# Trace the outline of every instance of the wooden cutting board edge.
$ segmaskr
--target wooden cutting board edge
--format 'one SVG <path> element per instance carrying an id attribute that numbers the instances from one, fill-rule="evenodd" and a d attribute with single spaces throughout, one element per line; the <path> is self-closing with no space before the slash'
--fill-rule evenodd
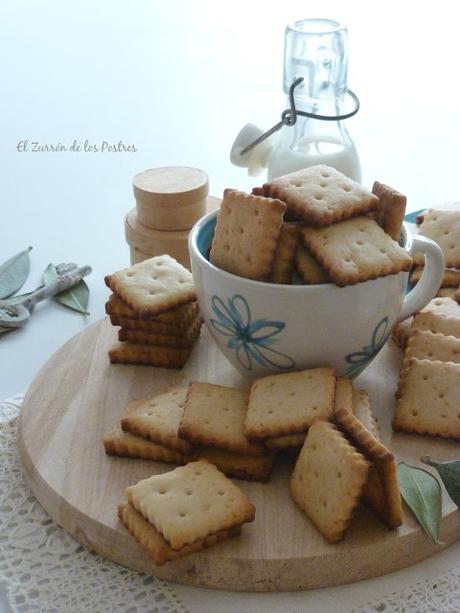
<path id="1" fill-rule="evenodd" d="M 451 505 L 443 519 L 441 537 L 442 545 L 434 545 L 418 527 L 393 540 L 390 547 L 386 540 L 379 542 L 370 542 L 367 549 L 360 546 L 346 549 L 337 546 L 332 553 L 316 557 L 299 557 L 269 560 L 255 557 L 244 559 L 219 554 L 219 550 L 226 544 L 213 547 L 213 556 L 209 558 L 206 551 L 156 567 L 121 525 L 115 529 L 96 520 L 64 499 L 47 482 L 37 469 L 23 435 L 23 420 L 27 418 L 28 411 L 34 411 L 34 398 L 54 361 L 62 358 L 84 333 L 97 344 L 96 331 L 105 323 L 97 322 L 70 340 L 58 350 L 42 368 L 27 393 L 19 420 L 18 435 L 18 447 L 20 460 L 32 491 L 56 523 L 85 546 L 118 563 L 138 571 L 147 572 L 161 578 L 187 584 L 218 589 L 245 591 L 274 591 L 318 588 L 343 584 L 378 576 L 406 567 L 440 551 L 460 538 L 460 513 Z M 251 524 L 243 528 L 243 539 L 245 530 L 251 530 Z"/>

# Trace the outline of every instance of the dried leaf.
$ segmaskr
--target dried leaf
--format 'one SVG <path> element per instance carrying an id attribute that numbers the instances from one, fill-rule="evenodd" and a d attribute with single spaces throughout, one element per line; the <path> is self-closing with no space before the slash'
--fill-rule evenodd
<path id="1" fill-rule="evenodd" d="M 424 456 L 422 459 L 423 462 L 436 468 L 447 491 L 455 504 L 460 508 L 460 460 L 444 462 L 439 462 L 431 460 L 430 456 Z"/>
<path id="2" fill-rule="evenodd" d="M 84 314 L 89 314 L 87 307 L 89 299 L 89 289 L 85 281 L 82 279 L 81 281 L 72 287 L 54 296 L 53 298 L 63 305 Z M 50 263 L 44 272 L 43 279 L 45 284 L 52 282 L 58 278 L 58 273 L 55 266 Z"/>
<path id="3" fill-rule="evenodd" d="M 427 535 L 437 544 L 441 544 L 439 540 L 439 535 L 442 511 L 442 500 L 441 487 L 439 481 L 430 473 L 426 470 L 410 466 L 402 462 L 398 464 L 398 481 L 402 497 Z"/>
<path id="4" fill-rule="evenodd" d="M 10 297 L 22 287 L 28 276 L 30 269 L 30 262 L 29 253 L 32 247 L 17 254 L 9 259 L 0 266 L 0 299 L 4 299 Z"/>

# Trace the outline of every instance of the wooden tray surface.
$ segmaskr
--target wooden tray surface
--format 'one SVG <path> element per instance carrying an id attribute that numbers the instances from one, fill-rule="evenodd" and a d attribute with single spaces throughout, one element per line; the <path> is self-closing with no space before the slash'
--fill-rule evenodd
<path id="1" fill-rule="evenodd" d="M 187 385 L 190 379 L 237 387 L 250 385 L 224 358 L 205 329 L 186 367 L 181 371 L 124 365 L 110 365 L 106 352 L 116 337 L 116 330 L 107 319 L 92 325 L 69 341 L 54 354 L 41 370 L 27 393 L 19 423 L 18 442 L 21 461 L 32 490 L 52 518 L 81 543 L 123 565 L 181 583 L 231 590 L 269 591 L 324 587 L 357 581 L 397 570 L 438 552 L 460 537 L 460 513 L 444 491 L 441 547 L 430 542 L 406 509 L 403 527 L 395 531 L 388 530 L 363 506 L 358 508 L 344 541 L 335 545 L 329 545 L 295 505 L 289 495 L 288 480 L 293 465 L 290 459 L 279 460 L 268 484 L 236 481 L 256 505 L 256 522 L 244 526 L 241 536 L 157 568 L 119 522 L 116 514 L 117 504 L 124 499 L 124 488 L 148 476 L 170 470 L 170 465 L 148 461 L 106 456 L 101 442 L 103 435 L 111 429 L 129 400 L 148 397 L 178 384 Z M 458 443 L 428 437 L 392 433 L 390 426 L 402 352 L 390 341 L 373 363 L 356 381 L 354 385 L 368 389 L 385 441 L 399 459 L 417 466 L 425 452 L 440 460 L 458 458 Z"/>

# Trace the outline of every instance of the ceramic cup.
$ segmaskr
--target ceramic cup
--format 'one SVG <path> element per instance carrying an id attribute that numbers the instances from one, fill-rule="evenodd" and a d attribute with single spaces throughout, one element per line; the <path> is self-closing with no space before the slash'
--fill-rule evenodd
<path id="1" fill-rule="evenodd" d="M 207 328 L 224 355 L 242 374 L 256 377 L 272 373 L 323 366 L 335 367 L 338 376 L 355 377 L 370 363 L 387 341 L 395 324 L 423 308 L 435 295 L 440 285 L 444 269 L 444 257 L 438 245 L 425 237 L 413 235 L 404 226 L 401 243 L 408 253 L 422 252 L 425 256 L 425 269 L 416 287 L 407 293 L 409 272 L 402 272 L 341 288 L 331 283 L 318 285 L 284 285 L 255 281 L 237 276 L 217 268 L 207 259 L 215 228 L 217 210 L 198 221 L 190 233 L 189 242 L 193 277 L 197 290 L 199 306 Z"/>

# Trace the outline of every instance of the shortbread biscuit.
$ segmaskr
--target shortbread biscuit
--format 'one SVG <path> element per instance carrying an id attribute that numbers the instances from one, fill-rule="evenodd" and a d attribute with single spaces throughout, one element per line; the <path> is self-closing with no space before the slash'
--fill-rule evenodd
<path id="1" fill-rule="evenodd" d="M 411 358 L 407 367 L 401 374 L 398 396 L 392 424 L 394 430 L 412 433 L 425 434 L 460 440 L 459 394 L 460 386 L 460 364 Z"/>
<path id="2" fill-rule="evenodd" d="M 413 318 L 412 316 L 394 325 L 392 332 L 392 338 L 397 345 L 402 349 L 404 349 L 412 331 L 412 326 Z"/>
<path id="3" fill-rule="evenodd" d="M 161 255 L 146 260 L 105 277 L 105 283 L 129 306 L 140 315 L 154 316 L 159 313 L 175 308 L 184 303 L 195 301 L 197 297 L 191 273 L 173 258 L 168 255 Z"/>
<path id="4" fill-rule="evenodd" d="M 146 330 L 121 328 L 118 333 L 118 339 L 121 341 L 127 341 L 134 344 L 141 344 L 185 348 L 189 348 L 193 346 L 199 336 L 202 323 L 201 317 L 198 317 L 193 324 L 180 335 L 161 334 Z"/>
<path id="5" fill-rule="evenodd" d="M 126 493 L 129 503 L 151 524 L 157 529 L 174 550 L 178 550 L 185 546 L 206 538 L 222 530 L 227 530 L 253 520 L 255 516 L 255 508 L 246 495 L 229 479 L 212 464 L 204 460 L 199 460 L 165 473 L 153 476 L 127 488 Z"/>
<path id="6" fill-rule="evenodd" d="M 381 435 L 377 420 L 372 413 L 369 396 L 366 390 L 362 389 L 353 389 L 352 397 L 353 413 L 355 416 L 372 436 L 379 441 L 381 440 Z"/>
<path id="7" fill-rule="evenodd" d="M 169 448 L 177 450 L 183 453 L 189 453 L 193 445 L 179 437 L 178 431 L 184 408 L 188 388 L 175 388 L 165 393 L 157 395 L 148 400 L 130 402 L 123 414 L 121 420 L 122 429 Z"/>
<path id="8" fill-rule="evenodd" d="M 352 517 L 353 512 L 358 503 L 367 478 L 369 463 L 348 441 L 344 435 L 331 423 L 316 419 L 310 428 L 298 458 L 290 480 L 290 492 L 295 502 L 331 544 L 340 541 L 343 537 Z"/>
<path id="9" fill-rule="evenodd" d="M 363 489 L 363 497 L 368 503 L 379 518 L 391 528 L 395 528 L 402 524 L 402 508 L 397 476 L 397 465 L 393 455 L 361 422 L 353 413 L 344 408 L 340 408 L 334 412 L 335 422 L 356 447 L 370 463 L 367 481 Z"/>
<path id="10" fill-rule="evenodd" d="M 103 442 L 106 454 L 124 457 L 137 458 L 181 465 L 184 464 L 184 455 L 178 451 L 150 441 L 143 438 L 122 430 L 119 424 L 104 437 Z"/>
<path id="11" fill-rule="evenodd" d="M 231 273 L 244 277 L 257 280 L 264 280 L 268 279 L 273 264 L 275 252 L 286 206 L 279 200 L 246 194 L 232 189 L 226 189 L 217 220 L 215 232 L 210 253 L 210 261 L 216 266 Z"/>
<path id="12" fill-rule="evenodd" d="M 196 541 L 192 544 L 186 545 L 178 550 L 174 550 L 153 525 L 150 524 L 132 505 L 124 503 L 118 506 L 118 516 L 130 533 L 149 555 L 153 560 L 156 565 L 161 565 L 168 561 L 175 560 L 190 554 L 201 550 L 206 547 L 213 545 L 230 537 L 238 535 L 241 532 L 239 527 L 232 528 L 228 530 L 219 531 L 207 538 Z"/>
<path id="13" fill-rule="evenodd" d="M 377 181 L 375 181 L 371 192 L 379 198 L 379 205 L 377 217 L 377 222 L 394 241 L 399 241 L 406 208 L 406 204 L 407 200 L 405 196 L 394 189 Z"/>
<path id="14" fill-rule="evenodd" d="M 281 227 L 278 241 L 275 252 L 272 268 L 269 279 L 273 283 L 287 284 L 291 282 L 294 269 L 294 263 L 298 241 L 298 226 L 291 224 L 283 223 Z"/>
<path id="15" fill-rule="evenodd" d="M 408 367 L 411 358 L 424 359 L 446 362 L 460 363 L 460 339 L 453 336 L 447 336 L 443 334 L 435 333 L 426 330 L 414 329 L 414 330 L 407 344 L 404 356 L 403 367 Z M 460 389 L 459 391 L 459 403 L 460 401 Z"/>
<path id="16" fill-rule="evenodd" d="M 261 439 L 306 432 L 313 421 L 318 418 L 327 420 L 332 416 L 336 378 L 334 370 L 330 368 L 318 368 L 301 371 L 267 376 L 255 381 L 250 389 L 249 405 L 244 427 L 244 431 L 249 438 Z"/>
<path id="17" fill-rule="evenodd" d="M 309 284 L 316 284 L 327 283 L 329 279 L 327 274 L 323 268 L 319 264 L 308 251 L 306 247 L 302 244 L 299 244 L 296 253 L 295 263 L 297 273 L 304 283 Z"/>
<path id="18" fill-rule="evenodd" d="M 421 311 L 414 316 L 411 327 L 411 332 L 415 329 L 428 330 L 434 333 L 439 333 L 454 336 L 460 339 L 460 308 L 458 303 L 452 299 L 447 297 L 445 298 L 435 298 L 428 303 Z"/>
<path id="19" fill-rule="evenodd" d="M 336 383 L 335 389 L 334 406 L 334 415 L 340 408 L 352 414 L 353 408 L 353 388 L 351 380 L 346 378 L 337 378 Z"/>
<path id="20" fill-rule="evenodd" d="M 248 391 L 200 382 L 192 382 L 189 387 L 183 414 L 178 431 L 180 436 L 192 443 L 224 449 L 238 453 L 249 455 L 261 455 L 266 451 L 263 445 L 249 441 L 243 430 L 244 423 L 248 408 Z"/>
<path id="21" fill-rule="evenodd" d="M 454 288 L 458 288 L 460 284 L 460 270 L 450 269 L 445 269 L 441 283 L 441 287 L 445 288 L 450 287 Z M 423 274 L 424 268 L 423 266 L 418 266 L 411 272 L 410 280 L 413 285 L 416 285 L 420 279 L 422 274 Z"/>
<path id="22" fill-rule="evenodd" d="M 444 254 L 447 268 L 460 268 L 460 209 L 454 210 L 448 210 L 430 209 L 424 216 L 419 229 L 420 234 L 432 239 L 440 246 Z M 417 264 L 423 264 L 424 258 L 423 254 L 416 254 L 414 259 Z"/>
<path id="23" fill-rule="evenodd" d="M 172 368 L 179 369 L 183 367 L 189 357 L 191 350 L 190 348 L 182 348 L 141 344 L 136 344 L 124 342 L 120 342 L 110 348 L 108 353 L 110 362 L 115 364 L 118 363 L 138 365 L 146 365 L 165 368 Z"/>
<path id="24" fill-rule="evenodd" d="M 299 449 L 302 447 L 306 437 L 306 433 L 299 433 L 301 434 L 296 434 L 267 438 L 264 439 L 264 444 L 268 449 L 275 450 L 284 450 Z"/>
<path id="25" fill-rule="evenodd" d="M 215 465 L 222 472 L 229 477 L 246 480 L 266 482 L 268 480 L 273 468 L 275 454 L 271 452 L 267 452 L 262 455 L 256 456 L 244 455 L 226 450 L 213 447 L 198 447 L 189 454 L 188 459 L 193 460 L 203 458 Z"/>
<path id="26" fill-rule="evenodd" d="M 111 294 L 105 305 L 106 313 L 112 317 L 119 320 L 120 323 L 111 322 L 115 325 L 122 325 L 129 327 L 123 323 L 123 319 L 130 321 L 134 319 L 137 323 L 132 327 L 142 327 L 143 324 L 147 325 L 151 322 L 167 324 L 172 326 L 176 329 L 186 329 L 198 314 L 199 310 L 197 301 L 189 302 L 164 312 L 158 313 L 152 316 L 143 315 L 135 311 L 125 303 L 115 294 Z"/>
<path id="27" fill-rule="evenodd" d="M 307 247 L 314 257 L 338 286 L 350 285 L 388 275 L 410 270 L 412 259 L 394 240 L 390 238 L 376 222 L 366 217 L 357 217 L 352 219 L 335 224 L 326 228 L 303 228 L 301 233 Z"/>
<path id="28" fill-rule="evenodd" d="M 314 166 L 273 179 L 263 185 L 264 195 L 279 199 L 287 204 L 288 210 L 301 217 L 306 224 L 317 226 L 325 226 L 347 218 L 365 213 L 376 209 L 379 202 L 378 198 L 361 185 L 353 181 L 335 169 L 324 165 Z"/>

